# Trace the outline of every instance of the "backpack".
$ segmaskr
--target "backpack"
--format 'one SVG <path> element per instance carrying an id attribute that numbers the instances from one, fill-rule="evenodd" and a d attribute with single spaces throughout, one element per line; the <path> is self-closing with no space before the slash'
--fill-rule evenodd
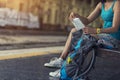
<path id="1" fill-rule="evenodd" d="M 82 34 L 82 30 L 80 30 L 78 31 L 74 33 L 73 32 L 73 37 L 71 42 L 70 51 L 69 49 L 69 54 L 62 66 L 60 71 L 61 77 L 60 75 L 60 80 L 84 80 L 82 79 L 87 77 L 86 76 L 91 69 L 92 69 L 95 59 L 95 48 L 97 40 L 93 37 L 89 35 L 86 35 Z"/>

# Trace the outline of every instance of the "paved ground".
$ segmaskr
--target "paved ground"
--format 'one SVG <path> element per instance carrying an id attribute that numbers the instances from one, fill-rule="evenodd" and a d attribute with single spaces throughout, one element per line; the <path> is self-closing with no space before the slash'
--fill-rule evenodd
<path id="1" fill-rule="evenodd" d="M 39 42 L 43 43 L 47 42 L 46 43 L 48 42 L 51 43 L 55 42 L 54 43 L 60 42 L 64 42 L 66 40 L 66 36 L 62 36 L 48 35 L 0 35 L 0 43 L 1 45 L 5 44 L 3 45 L 8 44 L 14 44 L 27 43 L 38 43 L 36 42 L 40 43 Z"/>
<path id="2" fill-rule="evenodd" d="M 40 56 L 38 55 L 42 56 L 40 55 L 46 55 L 50 53 L 61 53 L 64 47 L 62 46 L 53 46 L 55 47 L 50 47 L 36 48 L 23 49 L 9 50 L 1 50 L 0 53 L 0 60 L 12 59 L 15 58 L 27 57 L 36 56 Z"/>
<path id="3" fill-rule="evenodd" d="M 55 46 L 59 46 L 64 45 L 67 38 L 67 36 L 61 35 L 0 35 L 0 50 L 4 50 L 17 49 L 32 48 L 47 47 Z"/>
<path id="4" fill-rule="evenodd" d="M 49 61 L 52 57 L 56 57 L 58 56 L 58 52 L 61 52 L 63 50 L 63 46 L 59 47 L 52 47 L 36 48 L 25 49 L 11 50 L 4 50 L 0 51 L 0 80 L 49 80 L 49 78 L 48 74 L 50 71 L 54 71 L 56 69 L 52 69 L 46 68 L 43 66 L 44 63 Z M 51 53 L 53 54 L 50 54 Z"/>
<path id="5" fill-rule="evenodd" d="M 58 54 L 45 54 L 47 55 L 42 55 L 31 57 L 22 58 L 3 60 L 0 61 L 0 80 L 58 80 L 60 79 L 52 78 L 47 74 L 51 71 L 53 71 L 57 69 L 47 68 L 43 66 L 44 63 L 49 61 L 49 59 L 53 57 L 57 57 L 60 55 Z M 89 76 L 90 80 L 120 80 L 120 67 L 119 69 L 120 63 L 120 59 L 116 58 L 109 57 L 109 58 L 104 57 L 104 58 L 97 57 L 97 62 L 95 64 L 95 69 L 91 71 L 90 75 Z"/>
<path id="6" fill-rule="evenodd" d="M 47 80 L 49 79 L 48 74 L 48 72 L 52 71 L 54 69 L 50 69 L 43 67 L 43 65 L 44 63 L 48 61 L 45 61 L 51 59 L 44 56 L 50 53 L 56 53 L 61 52 L 62 49 L 63 51 L 63 46 L 61 48 L 60 45 L 65 45 L 64 44 L 66 40 L 66 36 L 62 35 L 39 35 L 36 33 L 34 35 L 29 35 L 30 34 L 22 35 L 15 35 L 12 33 L 11 33 L 12 35 L 7 34 L 7 36 L 5 32 L 5 35 L 0 35 L 0 69 L 0 80 Z M 55 56 L 57 55 L 52 55 Z"/>
<path id="7" fill-rule="evenodd" d="M 49 78 L 48 74 L 50 71 L 54 71 L 56 69 L 45 68 L 43 65 L 44 63 L 48 61 L 48 59 L 49 59 L 54 56 L 58 56 L 55 54 L 51 56 L 52 55 L 35 56 L 37 57 L 22 58 L 16 59 L 6 60 L 0 61 L 0 80 L 49 80 Z"/>

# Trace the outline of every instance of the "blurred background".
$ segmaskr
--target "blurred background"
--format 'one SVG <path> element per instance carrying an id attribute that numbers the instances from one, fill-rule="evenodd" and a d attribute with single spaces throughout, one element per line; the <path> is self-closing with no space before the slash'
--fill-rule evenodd
<path id="1" fill-rule="evenodd" d="M 68 16 L 72 11 L 75 12 L 76 12 L 83 16 L 87 17 L 91 11 L 95 8 L 96 4 L 101 0 L 0 0 L 0 28 L 3 29 L 21 30 L 29 30 L 46 31 L 59 31 L 66 32 L 70 30 L 70 26 L 73 26 L 69 20 L 68 21 Z M 102 20 L 98 19 L 90 25 L 94 26 L 92 27 L 101 26 L 101 21 Z"/>
<path id="2" fill-rule="evenodd" d="M 12 49 L 27 48 L 36 47 L 40 47 L 56 46 L 64 45 L 64 42 L 65 44 L 69 32 L 73 26 L 73 25 L 68 19 L 68 17 L 71 11 L 72 12 L 78 13 L 82 16 L 87 17 L 93 10 L 99 1 L 102 1 L 100 0 L 0 0 L 0 46 L 1 44 L 0 48 L 1 50 Z M 101 22 L 102 22 L 100 18 L 99 18 L 91 24 L 90 25 L 94 27 L 98 27 L 102 26 Z"/>
<path id="3" fill-rule="evenodd" d="M 53 79 L 49 76 L 49 72 L 57 70 L 55 69 L 43 67 L 44 63 L 49 62 L 50 59 L 54 57 L 59 57 L 60 53 L 62 53 L 66 41 L 70 30 L 73 26 L 73 25 L 68 19 L 70 12 L 73 12 L 78 13 L 82 16 L 87 17 L 93 10 L 97 4 L 97 3 L 102 0 L 0 0 L 0 80 L 57 80 L 53 78 Z M 118 51 L 113 52 L 105 51 L 103 56 L 103 57 L 100 56 L 96 57 L 96 63 L 95 68 L 92 73 L 88 76 L 90 76 L 90 80 L 120 80 L 120 67 L 119 69 L 120 63 L 119 54 L 114 54 Z M 101 27 L 102 25 L 102 20 L 99 18 L 91 24 L 90 25 L 94 27 Z M 102 54 L 102 51 L 97 51 L 101 52 Z M 105 54 L 108 53 L 110 54 Z"/>

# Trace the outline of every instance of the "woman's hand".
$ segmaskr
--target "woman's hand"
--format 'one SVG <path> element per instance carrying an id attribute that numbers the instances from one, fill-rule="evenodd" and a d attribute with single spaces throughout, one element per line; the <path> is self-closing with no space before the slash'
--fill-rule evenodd
<path id="1" fill-rule="evenodd" d="M 79 18 L 83 23 L 83 24 L 87 25 L 91 22 L 88 20 L 88 18 L 81 16 L 79 14 L 72 12 L 71 12 L 69 16 L 69 20 L 71 21 L 75 18 Z"/>
<path id="2" fill-rule="evenodd" d="M 96 29 L 94 28 L 88 27 L 87 27 L 83 28 L 84 35 L 85 34 L 95 34 L 96 33 Z"/>
<path id="3" fill-rule="evenodd" d="M 69 20 L 71 21 L 75 18 L 80 16 L 80 15 L 73 12 L 71 12 L 69 16 Z"/>

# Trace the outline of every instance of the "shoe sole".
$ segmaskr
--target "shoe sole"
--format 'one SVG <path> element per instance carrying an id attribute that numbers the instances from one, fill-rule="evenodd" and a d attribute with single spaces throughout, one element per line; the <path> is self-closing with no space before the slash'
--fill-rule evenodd
<path id="1" fill-rule="evenodd" d="M 59 78 L 61 76 L 54 76 L 49 73 L 49 76 L 55 78 Z"/>

